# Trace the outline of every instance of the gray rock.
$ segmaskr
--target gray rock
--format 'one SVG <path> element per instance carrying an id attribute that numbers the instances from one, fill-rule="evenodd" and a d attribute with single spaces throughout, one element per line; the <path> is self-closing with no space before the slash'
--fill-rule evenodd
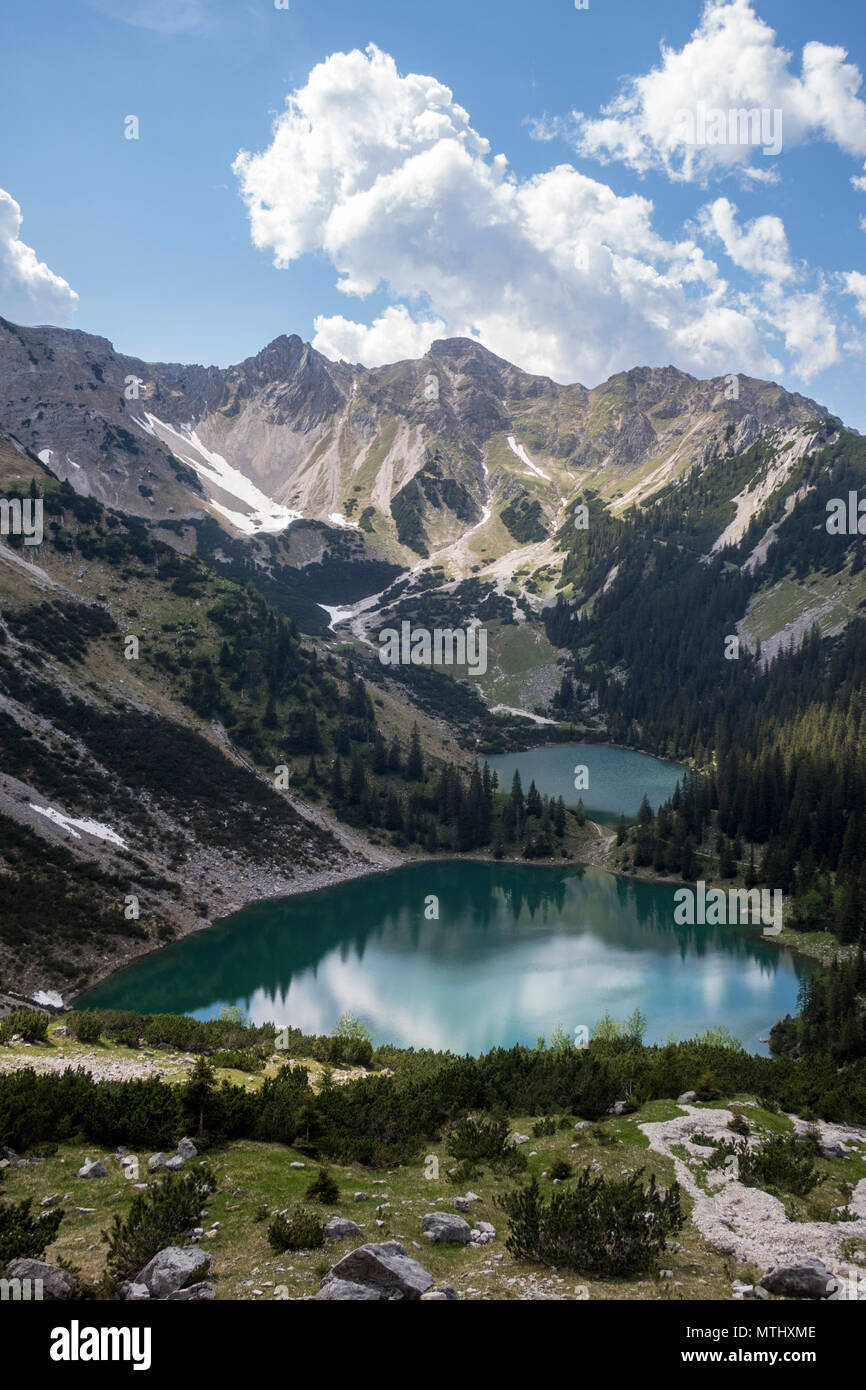
<path id="1" fill-rule="evenodd" d="M 530 1142 L 530 1136 L 514 1132 L 509 1136 L 508 1143 L 512 1146 L 518 1146 L 528 1142 Z"/>
<path id="2" fill-rule="evenodd" d="M 772 1294 L 798 1299 L 826 1299 L 837 1288 L 837 1281 L 820 1259 L 810 1256 L 791 1258 L 791 1262 L 773 1267 L 760 1281 L 760 1286 Z"/>
<path id="3" fill-rule="evenodd" d="M 679 1105 L 694 1103 L 697 1099 L 697 1094 L 693 1091 L 687 1091 L 678 1096 L 676 1103 Z"/>
<path id="4" fill-rule="evenodd" d="M 213 1284 L 206 1282 L 200 1282 L 177 1290 L 167 1295 L 164 1301 L 209 1301 L 215 1299 L 215 1289 Z"/>
<path id="5" fill-rule="evenodd" d="M 456 1291 L 450 1286 L 446 1285 L 441 1285 L 430 1290 L 421 1296 L 421 1301 L 457 1301 L 457 1296 Z"/>
<path id="6" fill-rule="evenodd" d="M 477 1221 L 477 1228 L 482 1234 L 486 1234 L 491 1236 L 495 1236 L 496 1232 L 494 1227 L 491 1223 L 483 1221 Z"/>
<path id="7" fill-rule="evenodd" d="M 20 1257 L 12 1260 L 6 1266 L 5 1277 L 9 1279 L 30 1280 L 33 1291 L 33 1281 L 42 1280 L 42 1301 L 63 1301 L 73 1298 L 78 1285 L 78 1280 L 64 1269 L 30 1258 Z"/>
<path id="8" fill-rule="evenodd" d="M 88 1158 L 78 1171 L 78 1177 L 86 1179 L 104 1177 L 108 1175 L 108 1171 L 102 1162 L 98 1160 L 92 1161 Z"/>
<path id="9" fill-rule="evenodd" d="M 360 1284 L 334 1277 L 330 1274 L 323 1280 L 319 1290 L 313 1297 L 313 1301 L 386 1301 L 389 1295 L 381 1290 L 370 1285 Z"/>
<path id="10" fill-rule="evenodd" d="M 331 1270 L 325 1280 L 343 1281 L 352 1285 L 360 1285 L 375 1291 L 375 1296 L 389 1298 L 396 1295 L 411 1300 L 417 1300 L 434 1285 L 434 1278 L 420 1263 L 411 1257 L 398 1241 L 388 1241 L 377 1244 L 365 1244 L 346 1254 Z M 333 1298 L 335 1294 L 324 1294 L 324 1298 Z"/>
<path id="11" fill-rule="evenodd" d="M 433 1212 L 425 1215 L 421 1220 L 422 1230 L 433 1243 L 450 1243 L 467 1244 L 471 1238 L 471 1228 L 461 1216 L 446 1212 Z"/>
<path id="12" fill-rule="evenodd" d="M 164 1167 L 167 1161 L 167 1155 L 161 1151 L 152 1155 L 148 1160 L 148 1171 L 151 1172 L 157 1171 L 159 1168 Z"/>
<path id="13" fill-rule="evenodd" d="M 324 1235 L 330 1239 L 340 1240 L 361 1235 L 361 1228 L 353 1221 L 347 1218 L 339 1217 L 334 1217 L 324 1227 Z"/>
<path id="14" fill-rule="evenodd" d="M 196 1157 L 198 1153 L 197 1149 L 192 1140 L 187 1137 L 183 1137 L 178 1143 L 176 1147 L 176 1154 L 186 1159 L 190 1159 Z"/>
<path id="15" fill-rule="evenodd" d="M 303 1162 L 299 1161 L 292 1161 L 289 1166 L 294 1169 L 305 1169 L 307 1165 Z"/>
<path id="16" fill-rule="evenodd" d="M 146 1285 L 138 1283 L 131 1283 L 128 1287 L 128 1291 L 126 1295 L 127 1301 L 144 1301 L 150 1299 L 150 1294 Z"/>
<path id="17" fill-rule="evenodd" d="M 176 1154 L 166 1160 L 164 1166 L 167 1171 L 177 1171 L 183 1168 L 185 1164 L 185 1159 L 181 1154 Z"/>
<path id="18" fill-rule="evenodd" d="M 575 1131 L 583 1132 L 592 1128 L 592 1122 L 585 1120 L 577 1121 L 574 1126 Z"/>
<path id="19" fill-rule="evenodd" d="M 164 1298 L 188 1285 L 194 1275 L 207 1273 L 213 1257 L 195 1245 L 166 1247 L 155 1255 L 136 1277 L 135 1282 L 145 1285 L 153 1298 Z"/>
<path id="20" fill-rule="evenodd" d="M 609 1113 L 615 1116 L 621 1116 L 626 1113 L 627 1106 L 627 1102 L 623 1101 L 617 1101 L 610 1109 Z"/>
<path id="21" fill-rule="evenodd" d="M 464 1196 L 458 1196 L 453 1199 L 453 1207 L 459 1212 L 467 1212 L 470 1208 L 470 1203 L 468 1198 Z"/>
<path id="22" fill-rule="evenodd" d="M 130 1152 L 128 1146 L 124 1145 L 119 1145 L 116 1149 L 114 1156 L 114 1161 L 118 1164 L 122 1164 L 125 1157 Z"/>
<path id="23" fill-rule="evenodd" d="M 353 1199 L 356 1202 L 363 1202 L 369 1200 L 367 1193 L 361 1192 L 355 1192 Z"/>
<path id="24" fill-rule="evenodd" d="M 823 1156 L 829 1158 L 846 1158 L 846 1151 L 842 1144 L 836 1141 L 821 1142 L 821 1151 Z"/>

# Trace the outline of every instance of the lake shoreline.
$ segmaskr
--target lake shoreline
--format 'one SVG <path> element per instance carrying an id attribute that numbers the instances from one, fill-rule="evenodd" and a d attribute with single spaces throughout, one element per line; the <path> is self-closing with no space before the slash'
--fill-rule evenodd
<path id="1" fill-rule="evenodd" d="M 107 971 L 97 971 L 84 987 L 64 996 L 64 1009 L 73 1008 L 79 999 L 136 960 L 159 953 L 179 941 L 211 929 L 250 907 L 313 895 L 348 882 L 374 877 L 383 877 L 414 865 L 473 862 L 554 869 L 589 867 L 629 881 L 680 887 L 690 885 L 680 878 L 632 868 L 612 867 L 606 860 L 616 837 L 616 832 L 605 833 L 605 827 L 587 817 L 587 823 L 598 830 L 599 838 L 591 843 L 600 845 L 601 855 L 578 851 L 565 858 L 526 859 L 519 855 L 505 855 L 499 860 L 490 852 L 476 850 L 464 854 L 434 855 L 389 849 L 394 860 L 391 864 L 369 861 L 364 865 L 352 856 L 338 869 L 331 868 L 315 870 L 303 874 L 290 884 L 279 878 L 271 885 L 263 884 L 263 891 L 233 902 L 206 924 L 198 923 L 180 928 L 176 937 L 167 942 L 148 941 L 145 949 L 132 949 L 123 959 L 113 961 Z M 801 933 L 784 926 L 780 934 L 764 939 L 827 968 L 835 955 L 844 958 L 850 951 L 826 933 Z M 707 878 L 707 888 L 724 886 Z"/>

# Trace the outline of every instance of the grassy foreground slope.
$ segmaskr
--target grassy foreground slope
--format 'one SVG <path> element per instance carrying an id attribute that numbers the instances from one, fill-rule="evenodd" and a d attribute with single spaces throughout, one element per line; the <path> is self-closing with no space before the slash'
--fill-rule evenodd
<path id="1" fill-rule="evenodd" d="M 246 1032 L 247 1049 L 209 1048 L 216 1075 L 204 1090 L 192 1055 L 170 1044 L 139 1048 L 108 1037 L 83 1043 L 57 1033 L 58 1020 L 42 1042 L 8 1041 L 0 1047 L 0 1145 L 17 1131 L 33 1139 L 14 1148 L 36 1163 L 4 1159 L 0 1205 L 30 1198 L 36 1211 L 64 1209 L 64 1220 L 43 1258 L 74 1267 L 91 1296 L 107 1296 L 105 1230 L 128 1213 L 138 1190 L 153 1190 L 164 1178 L 146 1168 L 151 1151 L 170 1149 L 159 1113 L 168 1113 L 158 1088 L 139 1115 L 121 1097 L 125 1077 L 163 1077 L 177 1101 L 172 1142 L 193 1130 L 196 1112 L 204 1132 L 193 1136 L 217 1183 L 201 1209 L 199 1242 L 213 1258 L 210 1276 L 219 1300 L 304 1298 L 315 1293 L 324 1274 L 344 1253 L 365 1241 L 397 1239 L 436 1277 L 466 1299 L 730 1299 L 734 1280 L 754 1285 L 783 1249 L 815 1253 L 842 1277 L 866 1263 L 866 1132 L 862 1125 L 821 1121 L 809 1102 L 818 1067 L 751 1058 L 708 1040 L 644 1050 L 634 1039 L 595 1043 L 577 1060 L 542 1044 L 473 1060 L 380 1048 L 363 1064 L 328 1065 L 329 1040 L 291 1033 L 292 1057 L 274 1049 L 270 1028 Z M 623 1277 L 583 1270 L 577 1264 L 516 1258 L 507 1247 L 512 1226 L 499 1201 L 537 1178 L 543 1198 L 572 1189 L 583 1169 L 615 1182 L 642 1170 L 667 1190 L 679 1182 L 685 1223 L 649 1269 Z M 51 1140 L 34 1101 L 21 1128 L 22 1090 L 12 1093 L 13 1083 L 29 1085 L 35 1071 L 67 1065 L 100 1077 L 83 1135 L 74 1119 Z M 455 1156 L 455 1127 L 467 1114 L 495 1119 L 501 1097 L 536 1089 L 540 1105 L 507 1113 L 508 1132 L 522 1137 L 518 1163 Z M 799 1151 L 811 1175 L 799 1190 L 782 1167 L 772 1180 L 729 1182 L 715 1159 L 721 1145 L 744 1140 L 758 1153 L 781 1138 Z M 358 1223 L 361 1234 L 315 1247 L 277 1252 L 267 1238 L 273 1216 L 304 1201 L 323 1223 L 338 1215 Z M 225 1133 L 251 1122 L 237 1119 L 248 1102 L 250 1114 L 292 1074 L 294 1091 L 302 1071 L 310 1083 L 282 1142 Z M 485 1245 L 432 1244 L 422 1235 L 421 1218 L 430 1211 L 453 1211 L 456 1195 L 474 1193 L 467 1221 L 491 1223 L 497 1234 Z M 137 1190 L 113 1157 L 124 1123 L 131 1143 L 152 1124 L 153 1143 L 135 1145 Z M 304 1198 L 323 1163 L 337 1184 L 337 1195 L 321 1206 Z M 681 1103 L 652 1093 L 678 1084 L 690 1074 L 707 1100 Z M 365 1133 L 378 1133 L 380 1149 L 367 1163 L 333 1149 L 351 1141 L 362 1153 Z M 622 1114 L 611 1113 L 608 1100 L 635 1077 L 635 1089 Z M 440 1122 L 426 1135 L 419 1115 L 425 1098 L 433 1097 Z M 773 1092 L 802 1100 L 799 1110 L 813 1125 L 803 1138 L 804 1122 L 774 1099 Z M 87 1158 L 104 1161 L 107 1177 L 82 1179 L 77 1172 Z M 852 1072 L 844 1108 L 855 1105 L 864 1081 Z M 192 1030 L 178 1039 L 201 1046 Z M 574 1104 L 551 1104 L 555 1092 Z M 328 1114 L 341 1131 L 328 1133 Z M 757 1083 L 741 1090 L 736 1078 Z"/>

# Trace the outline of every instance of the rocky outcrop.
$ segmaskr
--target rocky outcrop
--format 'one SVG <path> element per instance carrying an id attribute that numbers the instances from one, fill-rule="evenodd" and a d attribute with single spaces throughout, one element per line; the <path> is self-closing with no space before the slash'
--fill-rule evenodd
<path id="1" fill-rule="evenodd" d="M 134 1282 L 145 1287 L 153 1298 L 161 1299 L 187 1288 L 191 1281 L 195 1282 L 195 1276 L 207 1273 L 213 1257 L 196 1245 L 166 1247 L 157 1253 L 139 1273 Z"/>
<path id="2" fill-rule="evenodd" d="M 77 1278 L 64 1269 L 35 1259 L 20 1257 L 12 1260 L 7 1264 L 5 1271 L 5 1279 L 21 1281 L 22 1285 L 29 1280 L 29 1298 L 44 1301 L 65 1301 L 74 1297 L 78 1286 Z"/>
<path id="3" fill-rule="evenodd" d="M 436 1280 L 396 1240 L 376 1244 L 366 1244 L 348 1253 L 325 1276 L 319 1291 L 314 1297 L 316 1301 L 394 1300 L 399 1299 L 418 1300 L 434 1286 Z"/>
<path id="4" fill-rule="evenodd" d="M 786 1261 L 780 1262 L 761 1279 L 760 1286 L 772 1294 L 795 1299 L 826 1299 L 838 1289 L 838 1281 L 821 1259 L 814 1257 L 792 1257 Z"/>
<path id="5" fill-rule="evenodd" d="M 468 1244 L 472 1238 L 472 1229 L 462 1217 L 454 1213 L 438 1211 L 426 1214 L 421 1220 L 421 1228 L 426 1237 L 434 1243 L 445 1243 Z"/>

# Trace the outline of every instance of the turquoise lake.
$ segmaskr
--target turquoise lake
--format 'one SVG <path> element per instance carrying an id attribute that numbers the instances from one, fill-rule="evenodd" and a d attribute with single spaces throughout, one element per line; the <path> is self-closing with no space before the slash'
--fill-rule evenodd
<path id="1" fill-rule="evenodd" d="M 482 759 L 499 775 L 501 789 L 509 791 L 515 770 L 519 771 L 524 793 L 534 778 L 538 791 L 557 798 L 562 795 L 566 806 L 574 807 L 581 798 L 587 815 L 603 824 L 615 824 L 622 813 L 629 819 L 634 817 L 645 793 L 654 810 L 671 796 L 686 770 L 684 766 L 625 749 L 602 744 L 572 743 L 533 749 L 525 752 L 497 755 Z M 575 789 L 575 770 L 578 765 L 586 767 L 588 774 L 588 789 Z"/>
<path id="2" fill-rule="evenodd" d="M 689 1037 L 722 1023 L 752 1052 L 767 1052 L 759 1041 L 785 1012 L 795 1012 L 800 980 L 811 964 L 762 937 L 759 927 L 682 927 L 674 925 L 674 885 L 632 880 L 587 867 L 463 861 L 422 863 L 297 897 L 258 904 L 129 965 L 81 997 L 77 1005 L 213 1016 L 225 1005 L 239 1005 L 252 1020 L 290 1024 L 312 1033 L 328 1033 L 344 1010 L 357 1015 L 377 1041 L 477 1054 L 497 1045 L 532 1044 L 559 1024 L 571 1035 L 581 1025 L 590 1028 L 606 1012 L 623 1020 L 638 1006 L 648 1018 L 647 1042 Z M 439 920 L 426 920 L 425 903 L 432 894 L 438 901 Z"/>

